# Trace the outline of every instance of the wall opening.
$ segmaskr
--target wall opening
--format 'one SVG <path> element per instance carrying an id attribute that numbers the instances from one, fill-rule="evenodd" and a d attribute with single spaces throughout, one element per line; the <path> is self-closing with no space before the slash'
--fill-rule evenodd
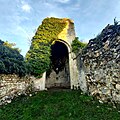
<path id="1" fill-rule="evenodd" d="M 55 42 L 51 47 L 51 62 L 52 70 L 50 74 L 49 75 L 48 77 L 47 75 L 46 82 L 46 87 L 48 88 L 55 87 L 59 88 L 57 87 L 64 88 L 70 88 L 70 79 L 69 64 L 69 54 L 67 46 L 62 42 L 56 41 Z"/>

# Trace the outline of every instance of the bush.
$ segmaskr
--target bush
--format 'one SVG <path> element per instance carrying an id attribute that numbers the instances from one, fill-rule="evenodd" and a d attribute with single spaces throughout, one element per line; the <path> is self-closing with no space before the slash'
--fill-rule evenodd
<path id="1" fill-rule="evenodd" d="M 87 44 L 82 42 L 80 42 L 78 37 L 76 37 L 74 41 L 72 43 L 72 50 L 74 53 L 78 53 L 80 49 L 84 49 L 82 48 L 86 47 Z"/>
<path id="2" fill-rule="evenodd" d="M 26 66 L 23 56 L 19 53 L 18 49 L 14 48 L 11 47 L 13 46 L 8 46 L 4 44 L 6 43 L 0 40 L 0 74 L 12 74 L 14 73 L 19 75 L 20 76 L 24 76 L 26 73 Z"/>

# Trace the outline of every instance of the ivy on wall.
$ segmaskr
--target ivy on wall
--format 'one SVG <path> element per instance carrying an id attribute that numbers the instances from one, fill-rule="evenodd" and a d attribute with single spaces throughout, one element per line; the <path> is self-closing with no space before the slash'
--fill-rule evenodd
<path id="1" fill-rule="evenodd" d="M 50 60 L 51 52 L 51 48 L 52 42 L 58 39 L 58 34 L 65 28 L 66 24 L 66 20 L 64 19 L 55 18 L 51 17 L 52 18 L 48 18 L 44 19 L 42 23 L 38 28 L 36 32 L 34 37 L 33 37 L 31 45 L 29 50 L 26 55 L 26 60 L 28 67 L 30 73 L 35 76 L 40 77 L 40 75 L 46 71 L 48 71 L 50 68 L 51 61 Z"/>

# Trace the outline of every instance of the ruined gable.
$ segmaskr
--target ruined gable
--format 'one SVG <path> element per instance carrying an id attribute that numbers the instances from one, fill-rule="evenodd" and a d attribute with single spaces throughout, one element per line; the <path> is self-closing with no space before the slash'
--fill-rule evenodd
<path id="1" fill-rule="evenodd" d="M 81 55 L 77 58 L 78 60 L 78 66 L 80 78 L 80 85 L 83 90 L 84 90 L 85 86 L 84 85 L 88 86 L 87 87 L 87 91 L 91 94 L 90 95 L 96 96 L 99 100 L 104 101 L 108 101 L 113 102 L 111 101 L 120 102 L 120 25 L 107 25 L 103 30 L 100 35 L 99 35 L 95 38 L 90 40 L 86 48 L 82 51 Z"/>

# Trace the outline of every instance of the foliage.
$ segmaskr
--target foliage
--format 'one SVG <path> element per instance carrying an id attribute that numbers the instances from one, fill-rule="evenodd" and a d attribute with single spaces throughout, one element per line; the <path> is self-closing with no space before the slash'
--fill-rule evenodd
<path id="1" fill-rule="evenodd" d="M 3 43 L 3 45 L 9 47 L 9 48 L 13 48 L 16 44 L 14 43 L 10 43 L 7 41 Z"/>
<path id="2" fill-rule="evenodd" d="M 21 50 L 20 49 L 15 47 L 17 45 L 14 43 L 10 43 L 7 41 L 3 43 L 3 45 L 13 49 L 18 51 L 21 52 Z"/>
<path id="3" fill-rule="evenodd" d="M 30 48 L 30 49 L 26 55 L 26 61 L 30 69 L 30 73 L 36 76 L 38 76 L 45 72 L 45 71 L 49 70 L 50 66 L 51 47 L 51 45 L 53 41 L 58 39 L 57 37 L 60 32 L 62 31 L 66 24 L 65 20 L 63 19 L 54 18 L 52 17 L 53 18 L 48 18 L 44 19 L 42 23 L 38 28 L 36 33 L 32 40 L 32 42 Z"/>
<path id="4" fill-rule="evenodd" d="M 80 52 L 78 51 L 83 48 L 88 44 L 81 42 L 80 42 L 78 37 L 76 37 L 74 41 L 72 43 L 72 51 L 75 53 Z"/>
<path id="5" fill-rule="evenodd" d="M 8 46 L 8 45 L 12 45 L 13 44 L 9 44 L 7 41 L 7 43 L 0 40 L 0 74 L 10 74 L 14 73 L 19 75 L 21 76 L 25 75 L 26 71 L 26 67 L 24 66 L 26 66 L 22 55 L 21 55 L 17 49 L 12 48 L 12 46 Z"/>
<path id="6" fill-rule="evenodd" d="M 34 95 L 31 97 L 22 95 L 21 97 L 15 99 L 12 103 L 7 105 L 0 108 L 0 120 L 119 120 L 120 118 L 120 113 L 110 105 L 105 104 L 101 104 L 97 101 L 96 101 L 91 97 L 86 95 L 82 95 L 79 91 L 45 91 L 41 92 L 37 93 L 39 94 Z"/>

